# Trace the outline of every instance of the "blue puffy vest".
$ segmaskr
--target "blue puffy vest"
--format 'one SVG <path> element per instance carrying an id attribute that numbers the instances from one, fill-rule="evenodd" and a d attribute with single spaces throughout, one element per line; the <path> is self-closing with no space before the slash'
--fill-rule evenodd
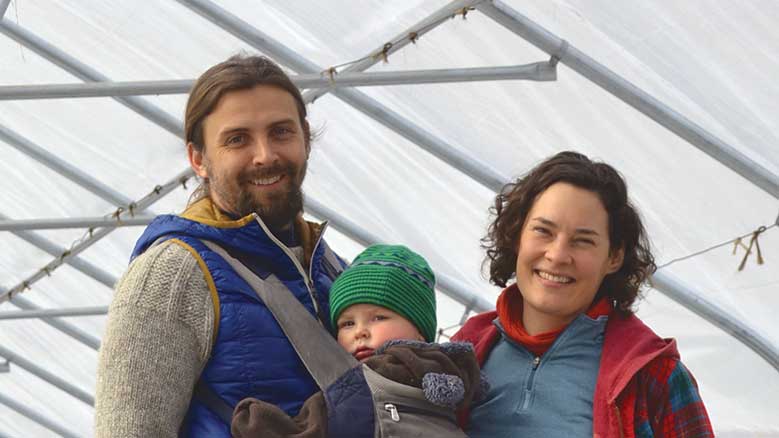
<path id="1" fill-rule="evenodd" d="M 199 379 L 229 405 L 234 406 L 244 397 L 254 397 L 277 405 L 289 415 L 296 415 L 306 399 L 319 389 L 269 311 L 252 290 L 223 259 L 208 249 L 200 240 L 208 240 L 219 244 L 263 279 L 274 276 L 293 293 L 309 312 L 318 317 L 329 331 L 329 290 L 333 281 L 345 265 L 331 251 L 322 238 L 324 226 L 311 256 L 310 266 L 302 268 L 292 253 L 268 231 L 259 218 L 248 216 L 236 221 L 197 221 L 171 215 L 163 215 L 154 220 L 139 239 L 133 252 L 133 258 L 142 253 L 156 242 L 172 239 L 198 255 L 207 268 L 206 278 L 219 304 L 217 334 L 210 357 Z M 181 429 L 183 437 L 230 437 L 230 427 L 195 398 L 191 404 Z"/>

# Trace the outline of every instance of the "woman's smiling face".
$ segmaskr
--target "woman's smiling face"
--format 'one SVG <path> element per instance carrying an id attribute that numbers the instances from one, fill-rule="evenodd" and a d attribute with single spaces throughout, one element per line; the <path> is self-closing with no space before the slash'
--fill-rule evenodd
<path id="1" fill-rule="evenodd" d="M 618 270 L 622 262 L 623 250 L 610 250 L 608 216 L 598 194 L 561 181 L 550 186 L 538 196 L 526 218 L 520 233 L 516 271 L 517 283 L 523 297 L 523 324 L 530 335 L 557 329 L 564 326 L 589 308 L 605 276 Z"/>

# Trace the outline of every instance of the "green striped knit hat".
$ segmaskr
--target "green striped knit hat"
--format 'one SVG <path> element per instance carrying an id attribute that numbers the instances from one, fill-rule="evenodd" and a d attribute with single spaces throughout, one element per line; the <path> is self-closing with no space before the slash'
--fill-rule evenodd
<path id="1" fill-rule="evenodd" d="M 338 277 L 331 287 L 329 297 L 332 327 L 336 327 L 337 319 L 344 310 L 353 304 L 372 304 L 388 308 L 404 317 L 417 327 L 428 343 L 433 341 L 437 324 L 436 317 L 435 276 L 424 258 L 402 245 L 389 245 L 377 244 L 367 248 L 355 258 L 351 266 Z"/>

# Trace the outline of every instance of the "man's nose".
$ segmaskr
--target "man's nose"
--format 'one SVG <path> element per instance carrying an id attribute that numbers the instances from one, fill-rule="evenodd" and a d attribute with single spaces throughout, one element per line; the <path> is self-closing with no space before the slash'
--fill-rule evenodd
<path id="1" fill-rule="evenodd" d="M 257 140 L 256 139 L 253 150 L 253 164 L 260 166 L 271 164 L 278 160 L 278 154 L 272 142 L 265 138 L 261 138 Z"/>

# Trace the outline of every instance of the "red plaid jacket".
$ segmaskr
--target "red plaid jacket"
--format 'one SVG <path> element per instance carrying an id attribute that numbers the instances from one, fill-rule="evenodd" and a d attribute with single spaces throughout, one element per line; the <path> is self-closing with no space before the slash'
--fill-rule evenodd
<path id="1" fill-rule="evenodd" d="M 675 341 L 661 339 L 635 316 L 622 317 L 612 311 L 607 323 L 598 377 L 593 400 L 593 434 L 595 438 L 708 438 L 714 436 L 705 407 L 699 395 L 697 385 L 693 377 L 680 360 Z M 482 366 L 500 336 L 496 326 L 492 322 L 498 315 L 494 310 L 471 318 L 451 340 L 473 342 L 478 361 Z M 460 412 L 460 426 L 466 429 L 469 412 Z"/>

